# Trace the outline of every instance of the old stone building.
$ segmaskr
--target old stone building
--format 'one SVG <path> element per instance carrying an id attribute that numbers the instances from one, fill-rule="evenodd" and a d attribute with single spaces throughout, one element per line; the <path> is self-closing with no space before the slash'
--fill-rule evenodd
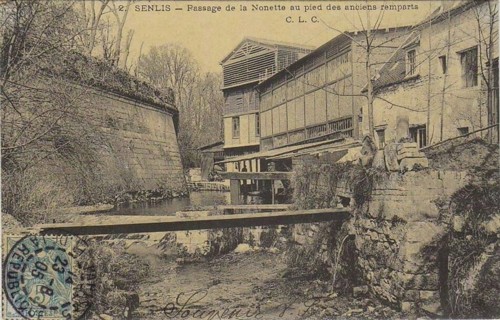
<path id="1" fill-rule="evenodd" d="M 409 127 L 409 137 L 421 147 L 491 126 L 498 122 L 498 25 L 490 4 L 486 1 L 457 1 L 445 3 L 430 16 L 413 28 L 412 32 L 374 78 L 374 124 L 379 148 L 386 143 L 400 139 L 396 134 L 398 122 L 407 122 Z M 476 135 L 485 137 L 489 135 L 498 141 L 498 130 L 494 128 L 490 132 L 482 131 Z M 369 129 L 365 125 L 364 133 Z"/>

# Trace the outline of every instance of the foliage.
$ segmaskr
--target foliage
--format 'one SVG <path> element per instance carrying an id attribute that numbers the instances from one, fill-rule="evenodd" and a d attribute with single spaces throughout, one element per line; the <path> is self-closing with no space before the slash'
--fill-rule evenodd
<path id="1" fill-rule="evenodd" d="M 370 199 L 374 183 L 386 174 L 376 169 L 363 167 L 359 165 L 347 163 L 332 163 L 319 165 L 312 163 L 306 163 L 296 170 L 293 183 L 294 187 L 294 200 L 298 207 L 302 209 L 337 207 L 337 204 L 350 205 L 344 201 L 348 199 L 337 195 L 338 191 L 344 190 L 346 194 L 352 194 L 355 206 L 359 208 L 366 204 Z M 342 224 L 332 222 L 328 224 L 319 224 L 312 240 L 304 245 L 292 244 L 288 247 L 286 261 L 290 273 L 300 272 L 314 278 L 332 279 L 337 290 L 347 291 L 359 283 L 360 275 L 353 241 L 347 236 L 347 232 L 342 229 Z"/>
<path id="2" fill-rule="evenodd" d="M 126 252 L 122 244 L 116 244 L 101 242 L 100 243 L 94 242 L 90 249 L 96 270 L 97 277 L 96 281 L 96 289 L 93 298 L 92 308 L 94 313 L 99 314 L 103 313 L 114 316 L 121 317 L 126 306 L 130 296 L 136 294 L 140 283 L 147 278 L 150 273 L 151 267 L 147 260 Z"/>
<path id="3" fill-rule="evenodd" d="M 177 44 L 167 44 L 157 47 L 152 47 L 148 53 L 141 56 L 139 60 L 139 71 L 140 75 L 158 88 L 172 88 L 175 96 L 175 104 L 179 110 L 179 131 L 178 138 L 182 160 L 185 168 L 199 166 L 200 161 L 197 149 L 199 147 L 222 139 L 222 110 L 224 102 L 220 88 L 222 81 L 220 74 L 210 73 L 201 73 L 198 65 L 189 51 Z"/>
<path id="4" fill-rule="evenodd" d="M 81 38 L 85 33 L 94 31 L 82 27 L 77 20 L 81 13 L 75 6 L 76 2 L 40 1 L 10 1 L 0 8 L 4 20 L 1 47 L 1 77 L 0 81 L 2 112 L 1 124 L 2 130 L 1 148 L 2 156 L 2 198 L 3 208 L 25 224 L 30 224 L 46 220 L 51 210 L 57 207 L 92 204 L 100 202 L 113 202 L 112 195 L 135 189 L 132 170 L 123 166 L 117 157 L 105 159 L 105 155 L 114 155 L 110 138 L 102 128 L 104 120 L 94 111 L 100 107 L 95 100 L 91 90 L 84 86 L 76 86 L 72 81 L 152 103 L 164 108 L 174 101 L 171 92 L 165 94 L 111 65 L 110 61 L 103 61 L 81 54 Z M 113 128 L 113 119 L 107 118 L 107 124 Z M 46 215 L 40 215 L 38 211 L 44 211 Z M 111 6 L 112 1 L 103 1 Z"/>
<path id="5" fill-rule="evenodd" d="M 103 89 L 128 97 L 151 103 L 166 109 L 172 109 L 175 102 L 172 90 L 163 88 L 163 91 L 154 88 L 147 83 L 136 78 L 131 75 L 124 70 L 115 67 L 107 61 L 84 55 L 75 51 L 70 51 L 64 55 L 60 61 L 54 60 L 40 66 L 43 73 L 51 76 L 62 77 L 68 80 L 72 80 L 76 82 Z"/>
<path id="6" fill-rule="evenodd" d="M 452 196 L 450 202 L 450 208 L 453 214 L 464 218 L 463 229 L 461 233 L 456 233 L 451 230 L 443 240 L 447 246 L 449 266 L 448 286 L 450 315 L 454 317 L 490 317 L 498 315 L 491 312 L 493 306 L 499 302 L 491 296 L 491 292 L 484 291 L 486 287 L 490 286 L 483 273 L 486 265 L 481 268 L 480 261 L 486 249 L 497 241 L 496 235 L 489 235 L 485 230 L 482 225 L 500 212 L 500 186 L 498 182 L 488 184 L 484 181 L 480 184 L 469 184 L 455 192 Z M 481 273 L 475 283 L 470 283 L 471 274 Z M 489 300 L 493 305 L 483 305 Z M 481 270 L 475 270 L 478 266 Z"/>
<path id="7" fill-rule="evenodd" d="M 343 230 L 341 223 L 333 222 L 330 223 L 317 225 L 318 229 L 315 233 L 313 239 L 308 243 L 301 245 L 290 243 L 286 251 L 285 259 L 288 275 L 305 277 L 310 279 L 335 280 L 332 284 L 337 290 L 346 291 L 358 284 L 360 277 L 359 271 L 356 265 L 357 257 L 354 249 L 354 245 L 353 241 L 347 239 L 345 230 Z"/>
<path id="8" fill-rule="evenodd" d="M 498 181 L 491 184 L 484 183 L 482 184 L 468 184 L 454 193 L 451 198 L 451 208 L 455 214 L 464 217 L 464 232 L 475 237 L 480 237 L 484 232 L 481 226 L 483 222 L 487 221 L 500 212 L 500 205 L 499 201 L 500 197 L 500 185 Z"/>
<path id="9" fill-rule="evenodd" d="M 2 160 L 2 200 L 4 209 L 25 223 L 36 222 L 37 217 L 33 214 L 35 209 L 49 209 L 58 206 L 92 201 L 101 190 L 90 184 L 96 176 L 95 156 L 107 142 L 97 131 L 93 116 L 86 109 L 90 104 L 86 92 L 76 91 L 74 87 L 62 78 L 45 76 L 43 68 L 56 68 L 60 62 L 74 45 L 73 38 L 78 31 L 69 22 L 72 11 L 70 4 L 41 1 L 16 1 L 2 7 L 5 20 L 2 47 L 3 54 L 1 60 L 2 138 L 1 142 Z M 76 173 L 78 178 L 70 182 L 69 173 Z"/>
<path id="10" fill-rule="evenodd" d="M 360 207 L 367 202 L 370 198 L 373 186 L 375 182 L 387 173 L 374 168 L 365 168 L 356 164 L 344 163 L 328 164 L 317 165 L 307 164 L 302 166 L 296 170 L 293 183 L 294 187 L 294 199 L 295 203 L 299 208 L 304 209 L 336 207 L 339 200 L 337 194 L 338 188 L 345 188 L 346 193 L 350 192 L 355 201 L 355 205 Z"/>
<path id="11" fill-rule="evenodd" d="M 348 167 L 346 164 L 334 164 L 312 165 L 307 164 L 302 166 L 295 171 L 295 174 L 293 179 L 294 201 L 298 208 L 305 209 L 335 207 L 337 202 L 336 193 L 337 184 L 345 173 Z"/>
<path id="12" fill-rule="evenodd" d="M 273 247 L 276 243 L 279 237 L 278 231 L 277 231 L 275 227 L 271 227 L 269 228 L 263 229 L 263 231 L 260 236 L 260 246 L 263 248 L 269 248 Z"/>

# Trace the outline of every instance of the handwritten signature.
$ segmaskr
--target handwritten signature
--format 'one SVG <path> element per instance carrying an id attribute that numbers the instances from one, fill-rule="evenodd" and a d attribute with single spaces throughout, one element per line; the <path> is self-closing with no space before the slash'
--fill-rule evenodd
<path id="1" fill-rule="evenodd" d="M 207 297 L 209 293 L 207 289 L 201 289 L 191 293 L 182 292 L 178 294 L 174 302 L 169 302 L 162 308 L 153 312 L 159 312 L 164 314 L 168 319 L 204 319 L 208 320 L 237 319 L 264 319 L 261 308 L 263 305 L 258 303 L 245 307 L 225 307 L 207 308 L 200 305 L 203 299 Z M 319 309 L 319 302 L 334 298 L 336 294 L 330 294 L 325 296 L 317 296 L 308 298 L 304 301 L 300 301 L 299 298 L 295 298 L 290 301 L 276 306 L 279 312 L 278 317 L 281 318 L 290 316 L 292 311 L 298 307 L 300 311 L 295 315 L 299 318 L 303 318 L 315 314 Z"/>

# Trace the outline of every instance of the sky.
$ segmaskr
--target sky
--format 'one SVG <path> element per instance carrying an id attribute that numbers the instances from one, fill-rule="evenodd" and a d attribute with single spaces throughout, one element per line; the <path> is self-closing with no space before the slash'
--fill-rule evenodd
<path id="1" fill-rule="evenodd" d="M 167 43 L 177 43 L 191 51 L 203 71 L 221 72 L 220 61 L 236 47 L 244 37 L 256 37 L 317 47 L 339 34 L 338 30 L 347 31 L 362 30 L 367 24 L 368 11 L 370 18 L 370 23 L 374 24 L 378 17 L 382 18 L 381 27 L 389 27 L 415 24 L 425 18 L 429 13 L 440 5 L 441 1 L 289 1 L 135 1 L 130 9 L 125 29 L 134 29 L 134 38 L 131 48 L 131 58 L 137 58 L 142 43 L 142 53 L 146 53 L 152 46 L 157 46 Z M 222 7 L 220 12 L 202 11 L 208 6 Z M 356 6 L 358 10 L 346 10 L 346 6 Z M 234 11 L 226 11 L 227 6 L 234 7 Z M 300 10 L 291 11 L 291 6 Z M 258 6 L 256 10 L 251 10 L 254 5 Z M 241 11 L 243 5 L 248 11 Z M 310 11 L 305 13 L 306 5 Z M 372 10 L 367 10 L 368 4 Z"/>

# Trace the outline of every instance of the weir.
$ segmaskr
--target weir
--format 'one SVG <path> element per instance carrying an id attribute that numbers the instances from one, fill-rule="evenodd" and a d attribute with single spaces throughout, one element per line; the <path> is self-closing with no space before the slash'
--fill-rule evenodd
<path id="1" fill-rule="evenodd" d="M 337 221 L 347 219 L 350 215 L 350 208 L 330 208 L 328 209 L 317 209 L 275 212 L 269 212 L 251 213 L 227 215 L 218 215 L 198 217 L 188 217 L 184 218 L 176 217 L 141 217 L 140 221 L 123 223 L 110 221 L 99 224 L 71 223 L 49 224 L 43 224 L 33 227 L 41 233 L 48 233 L 56 231 L 63 231 L 77 235 L 90 235 L 158 232 L 196 230 L 225 228 L 279 225 L 310 223 L 329 221 Z"/>

